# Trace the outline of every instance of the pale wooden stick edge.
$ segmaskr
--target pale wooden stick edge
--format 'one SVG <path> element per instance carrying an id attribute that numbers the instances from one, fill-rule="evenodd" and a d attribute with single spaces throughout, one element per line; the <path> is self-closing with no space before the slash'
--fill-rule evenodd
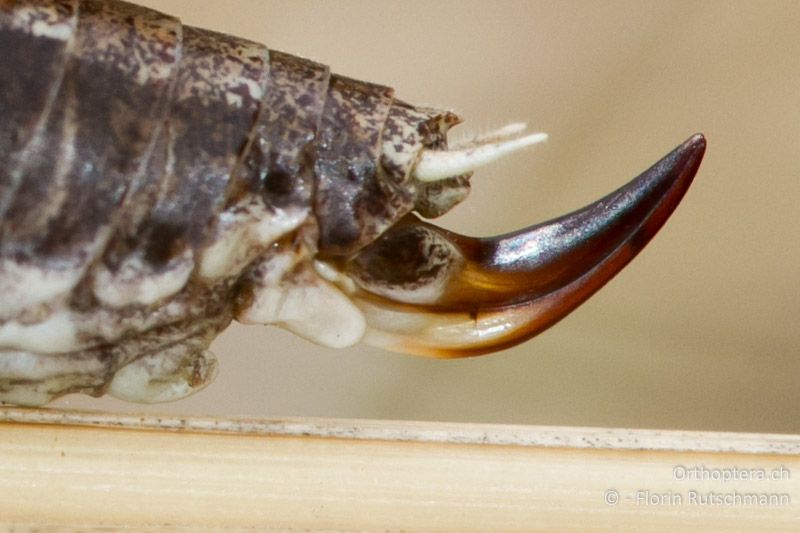
<path id="1" fill-rule="evenodd" d="M 384 420 L 302 418 L 262 419 L 242 417 L 213 418 L 192 416 L 122 414 L 72 410 L 40 409 L 0 406 L 0 422 L 45 425 L 96 427 L 190 432 L 365 440 L 494 445 L 558 448 L 701 452 L 727 452 L 752 454 L 800 455 L 800 435 L 606 428 L 477 424 Z"/>

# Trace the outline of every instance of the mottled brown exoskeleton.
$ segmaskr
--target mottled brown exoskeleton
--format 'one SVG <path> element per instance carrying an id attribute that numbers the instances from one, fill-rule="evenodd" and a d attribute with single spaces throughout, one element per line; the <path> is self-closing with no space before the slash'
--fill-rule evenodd
<path id="1" fill-rule="evenodd" d="M 461 119 L 451 112 L 413 106 L 394 98 L 393 89 L 332 74 L 324 65 L 268 49 L 262 44 L 187 26 L 166 15 L 116 0 L 0 0 L 0 401 L 37 405 L 74 391 L 153 403 L 183 397 L 211 381 L 217 362 L 206 347 L 233 318 L 245 323 L 276 324 L 323 345 L 341 348 L 363 340 L 392 350 L 447 357 L 485 353 L 517 343 L 552 325 L 589 297 L 635 256 L 671 214 L 694 177 L 706 145 L 701 135 L 694 136 L 629 184 L 588 207 L 549 222 L 496 238 L 478 239 L 457 235 L 420 220 L 441 215 L 467 196 L 472 169 L 544 137 L 524 134 L 516 123 L 457 147 L 447 147 L 447 130 Z"/>

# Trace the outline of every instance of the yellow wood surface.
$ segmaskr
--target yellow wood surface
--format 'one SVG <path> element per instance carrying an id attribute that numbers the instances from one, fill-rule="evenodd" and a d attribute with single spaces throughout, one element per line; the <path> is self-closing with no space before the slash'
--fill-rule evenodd
<path id="1" fill-rule="evenodd" d="M 641 531 L 701 530 L 800 531 L 800 473 L 800 437 L 795 436 L 480 425 L 313 419 L 271 420 L 146 417 L 0 407 L 0 523 L 8 530 L 45 527 L 61 531 L 95 527 L 144 529 L 257 528 L 368 531 L 632 530 Z M 754 503 L 753 497 L 778 497 L 772 504 Z M 712 501 L 699 500 L 713 492 Z"/>

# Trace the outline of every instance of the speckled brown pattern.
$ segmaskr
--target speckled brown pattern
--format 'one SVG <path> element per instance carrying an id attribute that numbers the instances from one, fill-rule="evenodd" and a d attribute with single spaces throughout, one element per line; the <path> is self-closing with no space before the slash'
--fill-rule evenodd
<path id="1" fill-rule="evenodd" d="M 177 21 L 142 12 L 130 5 L 88 1 L 81 2 L 77 38 L 44 134 L 26 162 L 21 184 L 2 223 L 2 254 L 39 262 L 51 257 L 54 262 L 88 266 L 97 251 L 101 249 L 114 215 L 122 204 L 131 185 L 142 177 L 152 133 L 162 119 L 170 67 L 175 61 L 174 49 L 178 30 Z M 105 53 L 89 55 L 89 51 L 101 48 Z"/>
<path id="2" fill-rule="evenodd" d="M 332 75 L 317 146 L 316 162 L 317 188 L 315 199 L 315 211 L 320 227 L 320 251 L 326 254 L 342 255 L 351 253 L 372 240 L 395 219 L 395 209 L 385 188 L 378 164 L 381 133 L 391 107 L 393 93 L 392 89 Z"/>
<path id="3" fill-rule="evenodd" d="M 270 71 L 269 86 L 261 117 L 257 125 L 253 144 L 243 164 L 240 178 L 243 188 L 252 192 L 263 192 L 265 202 L 273 208 L 285 208 L 291 205 L 299 208 L 310 209 L 314 183 L 314 145 L 326 100 L 330 74 L 327 66 L 272 50 L 270 54 Z"/>
<path id="4" fill-rule="evenodd" d="M 206 230 L 223 206 L 231 174 L 241 154 L 248 147 L 266 86 L 268 67 L 266 49 L 260 45 L 200 29 L 184 27 L 183 49 L 177 83 L 163 140 L 170 157 L 161 173 L 162 195 L 141 226 L 137 246 L 145 246 L 147 260 L 158 268 L 189 247 L 196 248 L 204 243 Z"/>
<path id="5" fill-rule="evenodd" d="M 461 117 L 452 112 L 422 107 L 415 107 L 400 101 L 395 101 L 384 128 L 382 136 L 381 166 L 395 185 L 396 194 L 403 196 L 405 201 L 411 201 L 415 210 L 426 217 L 432 218 L 440 216 L 465 199 L 470 189 L 469 174 L 431 182 L 416 182 L 411 179 L 410 173 L 423 149 L 440 150 L 447 150 L 447 130 L 462 121 Z"/>
<path id="6" fill-rule="evenodd" d="M 41 132 L 26 150 L 25 160 L 19 164 L 20 185 L 6 200 L 9 206 L 0 226 L 0 280 L 12 307 L 6 309 L 7 317 L 31 323 L 46 319 L 59 305 L 57 299 L 67 294 L 104 248 L 130 189 L 142 178 L 152 145 L 152 138 L 163 118 L 167 103 L 171 72 L 177 60 L 176 48 L 180 38 L 180 26 L 177 20 L 127 4 L 86 0 L 80 4 L 77 30 L 69 54 L 53 56 L 63 61 L 64 74 L 47 120 Z M 48 278 L 58 278 L 56 284 L 39 281 Z M 42 36 L 32 35 L 32 42 L 38 42 Z M 103 50 L 102 54 L 90 53 L 94 50 Z"/>
<path id="7" fill-rule="evenodd" d="M 73 46 L 77 17 L 77 0 L 64 0 L 60 2 L 41 1 L 28 3 L 25 10 L 12 11 L 16 4 L 15 0 L 1 0 L 0 8 L 0 71 L 14 73 L 5 82 L 0 93 L 0 114 L 4 125 L 0 133 L 0 221 L 21 180 L 21 164 L 25 158 L 25 152 L 46 120 L 61 83 L 66 63 L 65 59 Z M 38 68 L 28 68 L 32 63 Z"/>

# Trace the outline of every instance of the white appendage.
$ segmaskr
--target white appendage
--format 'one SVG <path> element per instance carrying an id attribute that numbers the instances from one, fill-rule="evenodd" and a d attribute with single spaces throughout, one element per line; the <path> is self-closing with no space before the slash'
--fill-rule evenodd
<path id="1" fill-rule="evenodd" d="M 483 135 L 468 143 L 463 147 L 444 151 L 438 150 L 427 150 L 423 152 L 413 171 L 415 178 L 420 181 L 436 181 L 464 174 L 495 161 L 515 151 L 544 141 L 549 137 L 544 133 L 535 133 L 516 138 L 511 138 L 521 132 L 524 128 L 524 124 L 514 123 Z"/>

